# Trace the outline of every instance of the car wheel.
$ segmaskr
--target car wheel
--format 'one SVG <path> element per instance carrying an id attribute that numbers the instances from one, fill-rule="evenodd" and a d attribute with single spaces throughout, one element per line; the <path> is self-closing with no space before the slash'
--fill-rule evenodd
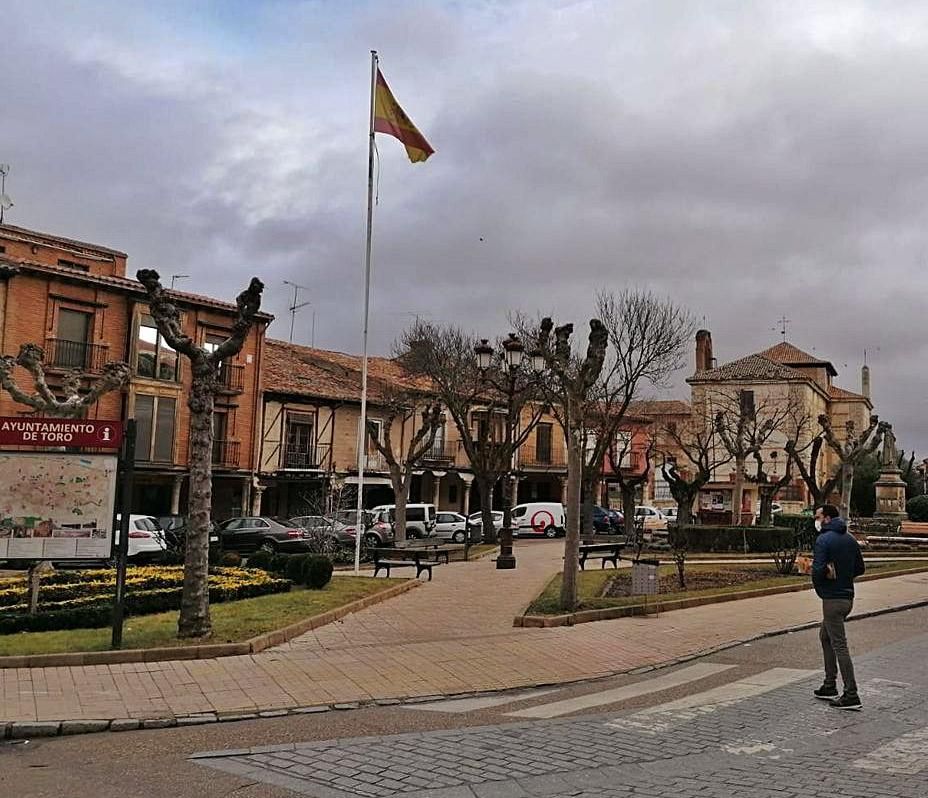
<path id="1" fill-rule="evenodd" d="M 455 531 L 452 536 L 452 542 L 457 543 L 465 543 L 465 535 L 463 531 Z"/>
<path id="2" fill-rule="evenodd" d="M 367 547 L 372 548 L 377 548 L 380 544 L 380 540 L 376 534 L 372 533 L 368 533 L 364 535 L 364 542 Z"/>
<path id="3" fill-rule="evenodd" d="M 263 540 L 260 546 L 260 549 L 267 552 L 271 554 L 277 554 L 277 546 L 275 542 L 271 540 Z"/>
<path id="4" fill-rule="evenodd" d="M 558 533 L 557 528 L 553 526 L 548 526 L 544 531 L 544 536 L 547 538 L 552 539 L 556 538 Z"/>

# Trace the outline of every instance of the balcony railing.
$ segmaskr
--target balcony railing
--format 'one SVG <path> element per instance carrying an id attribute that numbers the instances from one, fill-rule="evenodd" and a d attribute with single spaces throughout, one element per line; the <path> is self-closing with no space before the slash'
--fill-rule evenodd
<path id="1" fill-rule="evenodd" d="M 240 462 L 241 442 L 235 441 L 217 439 L 213 441 L 212 458 L 212 465 L 227 468 L 238 468 Z"/>
<path id="2" fill-rule="evenodd" d="M 366 455 L 364 468 L 366 472 L 386 472 L 388 469 L 385 458 L 378 452 L 373 452 Z M 357 471 L 357 459 L 353 459 L 350 466 L 351 471 Z"/>
<path id="3" fill-rule="evenodd" d="M 78 369 L 91 373 L 101 373 L 107 358 L 108 345 L 96 344 L 79 341 L 74 341 L 58 338 L 51 338 L 46 341 L 46 362 L 52 367 L 72 369 Z"/>
<path id="4" fill-rule="evenodd" d="M 423 464 L 431 464 L 449 466 L 454 464 L 458 447 L 447 442 L 438 441 L 426 452 L 422 459 Z"/>
<path id="5" fill-rule="evenodd" d="M 220 364 L 219 377 L 220 385 L 224 390 L 232 392 L 240 392 L 244 391 L 244 383 L 245 367 L 241 364 L 235 364 L 224 362 Z"/>
<path id="6" fill-rule="evenodd" d="M 518 461 L 520 466 L 524 468 L 563 468 L 566 464 L 565 454 L 561 448 L 552 446 L 540 446 L 529 444 L 523 444 L 518 451 Z"/>
<path id="7" fill-rule="evenodd" d="M 317 444 L 310 446 L 288 446 L 283 449 L 282 469 L 287 470 L 319 470 L 325 467 L 328 457 L 330 448 L 328 444 Z"/>
<path id="8" fill-rule="evenodd" d="M 625 472 L 640 473 L 644 465 L 644 458 L 642 453 L 637 451 L 633 451 L 625 454 L 620 465 L 621 470 Z M 604 465 L 604 473 L 613 473 L 610 458 L 607 455 Z"/>

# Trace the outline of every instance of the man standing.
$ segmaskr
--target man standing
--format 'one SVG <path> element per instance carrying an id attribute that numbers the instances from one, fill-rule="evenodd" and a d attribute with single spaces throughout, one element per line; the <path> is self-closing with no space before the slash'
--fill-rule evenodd
<path id="1" fill-rule="evenodd" d="M 816 698 L 830 701 L 831 706 L 838 709 L 857 710 L 862 709 L 846 637 L 845 622 L 853 607 L 854 579 L 864 573 L 865 567 L 860 548 L 855 538 L 847 532 L 847 525 L 834 505 L 826 504 L 816 509 L 815 524 L 820 533 L 815 542 L 811 573 L 813 585 L 823 604 L 823 620 L 820 632 L 820 639 L 823 651 L 825 676 L 823 685 L 813 692 Z M 837 678 L 839 667 L 845 692 L 839 697 L 837 689 Z"/>

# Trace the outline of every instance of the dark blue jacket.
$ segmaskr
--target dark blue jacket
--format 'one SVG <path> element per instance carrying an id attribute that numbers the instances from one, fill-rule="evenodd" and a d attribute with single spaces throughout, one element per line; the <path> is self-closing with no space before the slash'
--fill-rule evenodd
<path id="1" fill-rule="evenodd" d="M 854 579 L 864 573 L 865 567 L 860 548 L 855 538 L 847 532 L 846 522 L 840 518 L 836 518 L 823 525 L 822 529 L 815 542 L 812 569 L 812 582 L 819 597 L 823 599 L 852 599 L 854 595 Z M 836 573 L 836 579 L 826 578 L 826 568 L 828 563 L 833 563 Z"/>

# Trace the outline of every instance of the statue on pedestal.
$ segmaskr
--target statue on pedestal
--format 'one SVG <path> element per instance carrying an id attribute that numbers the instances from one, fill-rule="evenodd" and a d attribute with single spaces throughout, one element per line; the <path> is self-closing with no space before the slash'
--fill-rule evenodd
<path id="1" fill-rule="evenodd" d="M 884 423 L 883 439 L 881 463 L 883 470 L 897 469 L 898 465 L 898 455 L 896 445 L 896 439 L 892 429 L 892 425 L 888 423 Z"/>

